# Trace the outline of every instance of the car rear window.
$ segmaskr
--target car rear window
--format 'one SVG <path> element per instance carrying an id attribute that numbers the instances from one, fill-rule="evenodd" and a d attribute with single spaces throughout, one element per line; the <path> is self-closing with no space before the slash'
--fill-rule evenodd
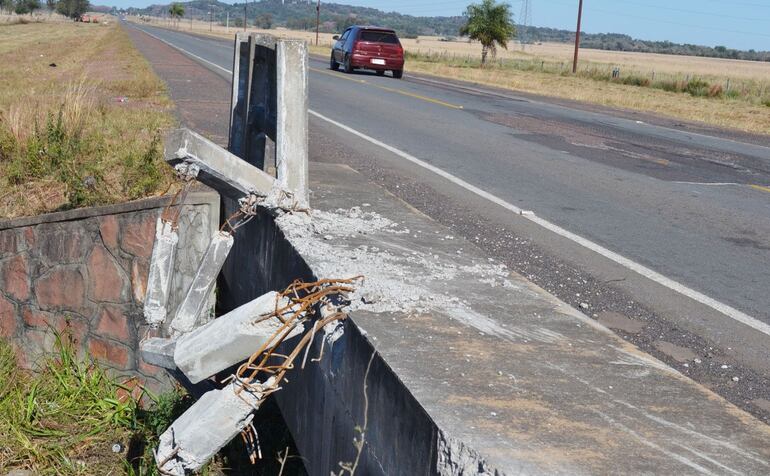
<path id="1" fill-rule="evenodd" d="M 363 30 L 360 35 L 360 41 L 371 42 L 375 42 L 393 44 L 400 44 L 394 32 L 379 31 L 367 30 Z"/>

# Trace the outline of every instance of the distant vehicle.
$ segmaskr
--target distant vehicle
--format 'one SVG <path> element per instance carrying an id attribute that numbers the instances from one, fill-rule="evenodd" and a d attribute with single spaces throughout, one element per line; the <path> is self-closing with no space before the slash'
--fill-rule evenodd
<path id="1" fill-rule="evenodd" d="M 386 71 L 391 71 L 394 78 L 401 78 L 403 74 L 404 60 L 404 51 L 394 30 L 372 26 L 361 26 L 355 25 L 345 30 L 341 36 L 334 35 L 333 39 L 337 41 L 333 47 L 330 60 L 330 68 L 337 71 L 341 64 L 345 72 L 350 73 L 357 69 L 366 69 L 373 70 L 380 76 L 384 75 Z"/>

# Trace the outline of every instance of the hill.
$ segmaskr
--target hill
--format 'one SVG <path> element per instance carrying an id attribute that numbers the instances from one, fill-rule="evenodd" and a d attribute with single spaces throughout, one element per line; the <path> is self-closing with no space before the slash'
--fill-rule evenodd
<path id="1" fill-rule="evenodd" d="M 223 22 L 229 12 L 232 24 L 238 26 L 243 24 L 244 6 L 249 19 L 248 24 L 264 28 L 282 26 L 290 29 L 307 30 L 315 29 L 316 4 L 306 0 L 264 0 L 255 2 L 228 4 L 215 0 L 194 0 L 184 3 L 187 17 L 207 19 L 210 10 L 214 21 Z M 320 31 L 327 32 L 340 32 L 351 24 L 375 24 L 395 29 L 401 37 L 413 38 L 419 35 L 455 37 L 464 21 L 463 16 L 415 16 L 383 11 L 372 8 L 330 3 L 322 3 Z M 770 61 L 770 51 L 745 51 L 732 49 L 721 46 L 711 47 L 698 45 L 636 39 L 624 34 L 612 33 L 581 33 L 581 47 L 607 50 L 655 53 L 764 61 Z M 542 27 L 528 27 L 527 36 L 531 42 L 559 42 L 566 43 L 574 41 L 574 31 Z M 162 16 L 168 11 L 168 3 L 141 8 L 130 8 L 126 10 L 128 14 Z"/>

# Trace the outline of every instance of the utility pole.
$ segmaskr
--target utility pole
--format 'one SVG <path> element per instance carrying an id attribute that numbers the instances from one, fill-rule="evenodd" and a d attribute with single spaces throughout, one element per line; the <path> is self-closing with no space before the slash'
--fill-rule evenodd
<path id="1" fill-rule="evenodd" d="M 212 10 L 209 10 L 209 15 L 210 31 L 213 31 L 213 14 Z"/>
<path id="2" fill-rule="evenodd" d="M 574 75 L 577 71 L 577 67 L 579 46 L 582 14 L 583 4 L 583 0 L 579 0 L 579 7 L 578 12 L 576 33 L 575 46 L 573 64 L 573 69 L 572 71 Z"/>
<path id="3" fill-rule="evenodd" d="M 320 0 L 317 0 L 316 13 L 317 13 L 316 20 L 316 32 L 315 45 L 318 46 L 319 42 L 319 34 L 320 14 Z"/>
<path id="4" fill-rule="evenodd" d="M 227 14 L 226 19 L 226 33 L 229 33 L 229 11 L 227 11 L 226 14 Z"/>

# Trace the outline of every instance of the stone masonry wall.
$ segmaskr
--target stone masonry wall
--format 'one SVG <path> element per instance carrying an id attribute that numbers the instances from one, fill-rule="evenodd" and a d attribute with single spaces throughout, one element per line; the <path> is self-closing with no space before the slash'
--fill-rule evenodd
<path id="1" fill-rule="evenodd" d="M 32 368 L 43 353 L 51 351 L 54 341 L 53 329 L 70 332 L 79 348 L 120 374 L 138 376 L 151 388 L 164 388 L 168 381 L 163 371 L 142 361 L 138 351 L 138 341 L 150 331 L 143 322 L 143 302 L 150 258 L 154 241 L 156 220 L 169 198 L 163 197 L 110 206 L 75 210 L 0 222 L 0 337 L 9 340 L 15 347 L 23 365 Z M 219 203 L 217 194 L 208 190 L 189 194 L 180 216 L 179 243 L 171 296 L 171 308 L 176 305 L 189 284 L 219 220 Z"/>

